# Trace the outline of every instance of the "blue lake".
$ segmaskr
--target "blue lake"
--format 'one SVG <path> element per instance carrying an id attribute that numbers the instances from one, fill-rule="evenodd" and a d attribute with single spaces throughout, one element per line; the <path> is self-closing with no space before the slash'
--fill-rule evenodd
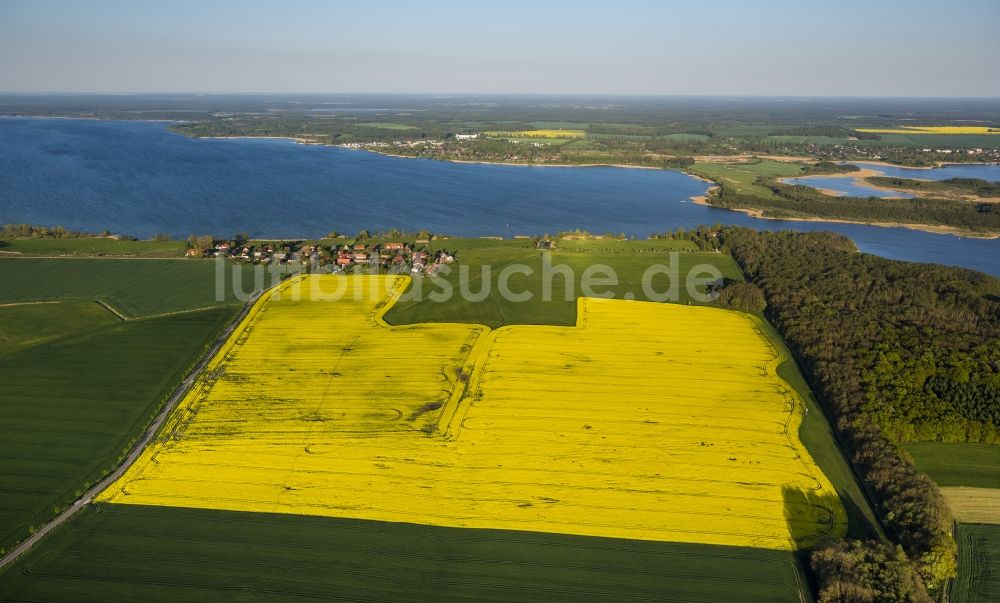
<path id="1" fill-rule="evenodd" d="M 947 164 L 933 168 L 910 168 L 865 162 L 852 162 L 860 167 L 875 170 L 888 177 L 933 180 L 943 180 L 953 178 L 976 178 L 989 181 L 1000 181 L 1000 164 Z"/>
<path id="2" fill-rule="evenodd" d="M 933 168 L 908 168 L 868 162 L 851 162 L 864 169 L 871 169 L 886 177 L 931 180 L 944 180 L 952 178 L 975 178 L 990 181 L 1000 181 L 1000 164 L 948 164 Z M 882 198 L 891 197 L 913 198 L 914 195 L 900 191 L 882 190 L 868 186 L 862 182 L 856 182 L 856 177 L 850 174 L 846 174 L 839 176 L 809 176 L 783 179 L 788 184 L 803 185 L 835 192 L 842 196 L 865 197 L 873 196 Z"/>
<path id="3" fill-rule="evenodd" d="M 818 222 L 789 222 L 754 219 L 743 214 L 696 204 L 688 197 L 704 194 L 707 184 L 675 171 L 610 168 L 566 168 L 454 163 L 390 157 L 338 148 L 299 145 L 285 140 L 193 140 L 167 131 L 161 122 L 0 118 L 0 222 L 34 223 L 94 231 L 103 229 L 145 237 L 164 232 L 183 237 L 195 232 L 226 237 L 241 230 L 260 237 L 313 237 L 333 231 L 352 233 L 365 229 L 421 229 L 462 236 L 534 234 L 579 228 L 596 232 L 623 232 L 639 237 L 673 228 L 719 223 L 765 229 L 832 230 L 852 237 L 862 251 L 897 259 L 958 265 L 1000 275 L 1000 240 L 980 240 L 894 228 Z"/>
<path id="4" fill-rule="evenodd" d="M 876 189 L 856 182 L 853 176 L 812 176 L 789 178 L 782 179 L 786 184 L 802 185 L 834 192 L 841 196 L 861 197 L 866 198 L 872 196 L 882 198 L 912 198 L 913 194 L 897 191 L 892 191 Z"/>

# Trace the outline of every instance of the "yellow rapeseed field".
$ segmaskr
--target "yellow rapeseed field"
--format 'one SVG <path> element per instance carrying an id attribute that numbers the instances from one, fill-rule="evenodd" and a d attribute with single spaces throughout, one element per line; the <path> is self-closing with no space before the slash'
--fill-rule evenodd
<path id="1" fill-rule="evenodd" d="M 961 134 L 994 135 L 1000 134 L 1000 128 L 996 127 L 978 126 L 902 126 L 898 128 L 858 128 L 857 131 L 870 133 L 901 134 Z"/>
<path id="2" fill-rule="evenodd" d="M 783 549 L 811 544 L 818 535 L 840 535 L 847 520 L 830 484 L 796 438 L 802 405 L 774 370 L 780 359 L 749 315 L 709 308 L 598 299 L 580 299 L 578 327 L 510 326 L 490 332 L 486 327 L 454 324 L 389 327 L 379 318 L 406 284 L 405 277 L 313 275 L 288 283 L 260 302 L 179 409 L 157 443 L 99 499 L 114 502 L 360 518 L 462 527 L 498 528 Z M 322 303 L 321 293 L 342 286 L 349 293 L 341 301 Z"/>

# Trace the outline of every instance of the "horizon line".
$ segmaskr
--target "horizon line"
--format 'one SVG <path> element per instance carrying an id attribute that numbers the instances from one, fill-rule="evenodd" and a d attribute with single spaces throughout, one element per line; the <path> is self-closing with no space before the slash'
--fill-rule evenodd
<path id="1" fill-rule="evenodd" d="M 146 91 L 25 90 L 0 90 L 0 95 L 21 96 L 35 95 L 40 96 L 66 96 L 70 95 L 101 96 L 193 95 L 198 96 L 260 96 L 265 95 L 288 96 L 381 96 L 454 97 L 554 97 L 577 98 L 727 98 L 731 99 L 746 98 L 771 99 L 894 99 L 917 100 L 1000 100 L 1000 96 L 968 96 L 956 95 L 936 96 L 912 95 L 831 94 L 692 93 L 631 93 L 539 92 L 412 92 L 394 91 L 390 92 L 356 91 L 321 92 L 317 91 L 193 91 L 174 90 Z"/>

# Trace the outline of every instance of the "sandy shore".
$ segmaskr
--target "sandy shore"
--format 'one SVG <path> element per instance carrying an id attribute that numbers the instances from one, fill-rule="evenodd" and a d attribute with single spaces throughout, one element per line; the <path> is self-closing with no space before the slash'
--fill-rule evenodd
<path id="1" fill-rule="evenodd" d="M 713 194 L 721 188 L 720 186 L 713 182 L 697 176 L 692 176 L 698 179 L 712 184 L 707 191 L 705 195 L 695 196 L 689 197 L 690 200 L 695 203 L 701 205 L 712 206 L 708 201 Z"/>
<path id="2" fill-rule="evenodd" d="M 832 174 L 820 174 L 805 176 L 795 176 L 783 178 L 779 178 L 778 181 L 783 184 L 792 184 L 785 181 L 791 179 L 806 180 L 816 178 L 833 178 L 849 180 L 855 185 L 886 192 L 897 193 L 911 193 L 917 196 L 922 196 L 915 192 L 906 190 L 891 188 L 870 183 L 864 179 L 874 176 L 883 176 L 884 174 L 875 170 L 864 168 L 855 172 Z M 834 197 L 840 197 L 847 196 L 843 193 L 832 189 L 815 187 L 817 190 L 826 195 Z M 901 195 L 896 196 L 882 197 L 886 199 L 903 199 L 907 198 Z"/>

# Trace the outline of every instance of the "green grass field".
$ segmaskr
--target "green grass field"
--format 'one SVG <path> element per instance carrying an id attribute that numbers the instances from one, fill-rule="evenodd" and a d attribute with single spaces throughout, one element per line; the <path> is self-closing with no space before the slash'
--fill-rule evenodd
<path id="1" fill-rule="evenodd" d="M 948 443 L 933 442 L 929 443 L 911 443 L 904 446 L 913 458 L 916 465 L 920 470 L 926 473 L 941 487 L 962 486 L 992 488 L 1000 488 L 1000 446 L 974 443 Z"/>
<path id="2" fill-rule="evenodd" d="M 184 257 L 187 244 L 183 241 L 137 241 L 117 240 L 109 238 L 68 238 L 66 239 L 0 239 L 0 255 L 8 255 L 15 253 L 31 256 L 123 256 L 146 257 Z"/>
<path id="3" fill-rule="evenodd" d="M 776 198 L 770 189 L 754 183 L 758 177 L 787 177 L 801 174 L 801 165 L 795 163 L 781 162 L 769 160 L 762 160 L 757 162 L 739 163 L 716 163 L 696 162 L 688 171 L 701 177 L 721 182 L 729 186 L 737 193 L 751 195 L 766 198 Z"/>
<path id="4" fill-rule="evenodd" d="M 74 500 L 76 492 L 111 468 L 214 337 L 235 315 L 239 303 L 231 293 L 221 303 L 215 300 L 215 262 L 196 260 L 82 259 L 4 259 L 0 264 L 0 384 L 0 547 L 8 546 L 54 514 L 54 509 Z M 226 265 L 227 276 L 244 269 Z M 131 319 L 126 321 L 97 299 Z"/>
<path id="5" fill-rule="evenodd" d="M 217 265 L 214 261 L 181 259 L 177 260 L 22 258 L 1 258 L 0 263 L 0 304 L 55 300 L 66 301 L 104 301 L 129 317 L 146 316 L 226 304 L 238 303 L 231 286 L 226 287 L 223 301 L 217 301 L 215 288 Z M 231 284 L 234 271 L 242 275 L 243 290 L 249 293 L 254 290 L 251 267 L 226 263 L 224 267 L 226 282 Z"/>
<path id="6" fill-rule="evenodd" d="M 29 528 L 53 517 L 55 508 L 73 501 L 86 486 L 111 469 L 189 368 L 195 363 L 215 334 L 236 315 L 235 307 L 230 306 L 154 319 L 112 322 L 100 329 L 28 347 L 0 357 L 0 485 L 0 548 L 28 536 Z M 8 331 L 7 321 L 0 323 L 0 332 Z M 61 304 L 46 306 L 62 313 Z"/>
<path id="7" fill-rule="evenodd" d="M 830 480 L 843 503 L 848 516 L 848 537 L 864 539 L 885 538 L 880 524 L 865 495 L 863 490 L 838 443 L 832 427 L 825 415 L 822 407 L 814 395 L 785 341 L 773 326 L 760 316 L 763 331 L 773 345 L 783 350 L 787 359 L 778 366 L 777 374 L 794 388 L 806 405 L 807 411 L 799 430 L 799 437 L 819 466 Z"/>
<path id="8" fill-rule="evenodd" d="M 302 601 L 318 599 L 350 600 L 519 601 L 689 601 L 800 602 L 798 575 L 793 555 L 783 551 L 598 538 L 528 532 L 451 528 L 357 520 L 102 504 L 98 510 L 89 509 L 57 532 L 47 542 L 0 575 L 0 601 L 84 600 L 117 601 Z"/>
<path id="9" fill-rule="evenodd" d="M 618 298 L 648 299 L 642 289 L 642 276 L 652 265 L 664 265 L 670 261 L 670 250 L 686 246 L 683 242 L 665 241 L 571 241 L 560 243 L 571 251 L 541 252 L 524 241 L 504 241 L 472 240 L 469 248 L 463 248 L 464 240 L 438 242 L 442 247 L 458 251 L 460 263 L 452 267 L 452 273 L 443 278 L 456 292 L 446 302 L 436 301 L 428 295 L 443 288 L 429 279 L 414 281 L 408 292 L 413 299 L 403 299 L 386 314 L 385 319 L 392 324 L 423 322 L 471 322 L 495 327 L 507 324 L 539 324 L 574 325 L 576 320 L 576 298 L 582 295 L 612 293 Z M 679 275 L 683 278 L 688 271 L 700 265 L 716 267 L 725 278 L 742 279 L 739 269 L 728 255 L 708 252 L 686 252 L 678 254 Z M 590 292 L 582 290 L 581 280 L 586 270 L 595 264 L 611 268 L 617 276 L 617 284 L 594 286 Z M 499 289 L 500 276 L 509 266 L 520 266 L 531 270 L 531 274 L 513 273 L 508 281 L 510 292 L 530 292 L 531 300 L 524 302 L 508 300 Z M 489 294 L 480 300 L 470 301 L 460 294 L 460 269 L 468 269 L 468 287 L 473 294 L 483 291 L 483 266 L 490 266 Z M 697 303 L 681 283 L 676 301 L 680 303 Z M 666 276 L 660 275 L 652 280 L 655 291 L 665 291 L 669 283 Z M 542 264 L 547 258 L 550 262 L 553 278 L 545 279 Z M 551 282 L 549 301 L 545 301 L 545 284 Z M 413 290 L 419 287 L 423 295 L 416 300 Z M 566 281 L 571 283 L 570 296 L 566 295 Z M 560 266 L 568 268 L 573 276 L 562 270 Z M 652 250 L 642 254 L 638 250 Z"/>
<path id="10" fill-rule="evenodd" d="M 22 349 L 50 341 L 102 329 L 121 320 L 106 308 L 94 302 L 61 302 L 51 303 L 45 302 L 11 306 L 0 306 L 0 357 Z"/>
<path id="11" fill-rule="evenodd" d="M 563 238 L 558 241 L 557 248 L 560 254 L 569 253 L 628 254 L 665 254 L 671 251 L 697 251 L 697 247 L 692 241 L 684 240 L 635 240 L 605 239 L 571 239 Z"/>
<path id="12" fill-rule="evenodd" d="M 1000 525 L 958 524 L 955 536 L 959 546 L 959 568 L 958 577 L 952 582 L 950 597 L 951 603 L 986 603 L 1000 600 Z"/>

